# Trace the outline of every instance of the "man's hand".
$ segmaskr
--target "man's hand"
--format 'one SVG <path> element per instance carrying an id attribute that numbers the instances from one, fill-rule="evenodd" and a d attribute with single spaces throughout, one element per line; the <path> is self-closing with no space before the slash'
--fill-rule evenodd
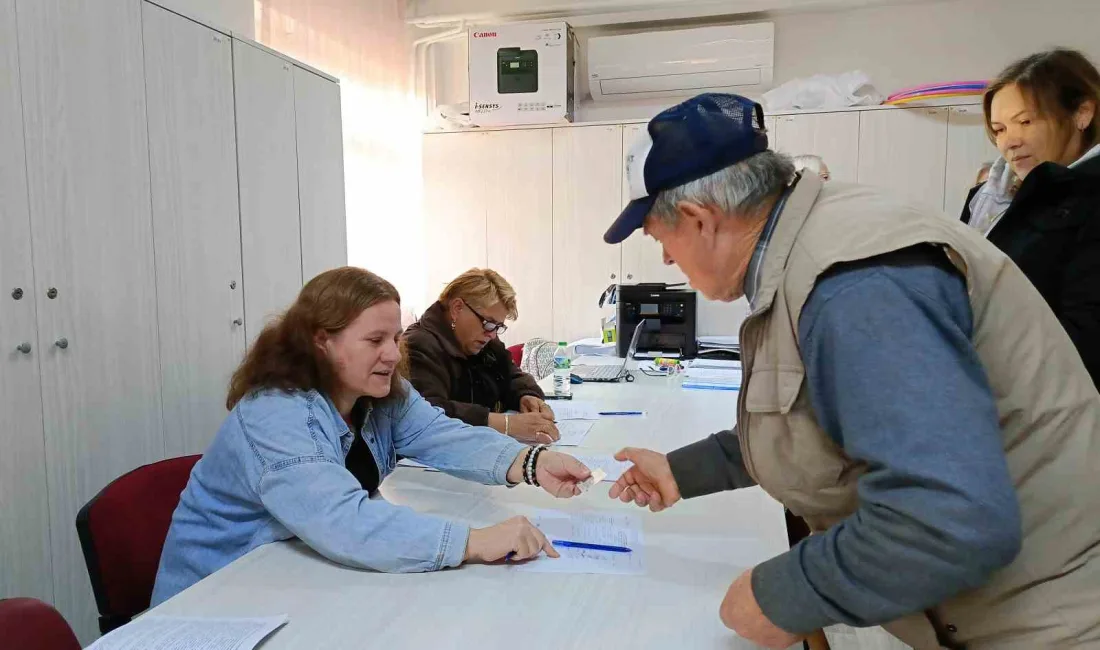
<path id="1" fill-rule="evenodd" d="M 673 475 L 666 455 L 651 450 L 634 448 L 625 448 L 615 455 L 616 460 L 633 462 L 633 466 L 624 472 L 611 488 L 608 495 L 612 498 L 617 498 L 624 503 L 632 502 L 641 507 L 649 506 L 651 512 L 658 512 L 673 505 L 681 498 L 679 488 Z"/>
<path id="2" fill-rule="evenodd" d="M 546 419 L 554 421 L 554 414 L 551 408 L 544 400 L 532 395 L 526 395 L 520 399 L 519 410 L 520 413 L 537 413 L 541 415 Z"/>
<path id="3" fill-rule="evenodd" d="M 801 641 L 802 637 L 787 632 L 772 623 L 761 610 L 752 591 L 751 582 L 752 568 L 740 575 L 729 588 L 720 608 L 720 618 L 725 625 L 743 638 L 770 649 L 783 650 Z"/>

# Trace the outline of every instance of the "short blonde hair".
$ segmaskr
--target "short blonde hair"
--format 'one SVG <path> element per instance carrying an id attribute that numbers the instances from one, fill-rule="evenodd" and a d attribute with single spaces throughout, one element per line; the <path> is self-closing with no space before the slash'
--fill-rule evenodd
<path id="1" fill-rule="evenodd" d="M 498 303 L 503 304 L 507 311 L 507 318 L 513 320 L 518 319 L 518 312 L 515 291 L 511 284 L 498 273 L 490 269 L 473 268 L 463 273 L 448 284 L 440 295 L 440 302 L 446 303 L 456 298 L 464 300 L 476 310 L 486 310 Z"/>

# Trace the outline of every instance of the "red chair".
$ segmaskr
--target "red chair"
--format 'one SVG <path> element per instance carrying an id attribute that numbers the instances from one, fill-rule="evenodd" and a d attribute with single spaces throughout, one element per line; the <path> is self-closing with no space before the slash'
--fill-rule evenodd
<path id="1" fill-rule="evenodd" d="M 149 607 L 162 550 L 174 512 L 194 466 L 201 456 L 196 455 L 169 459 L 140 467 L 113 481 L 83 507 L 77 516 L 76 525 L 98 609 L 100 631 L 105 634 L 127 623 L 135 616 Z"/>
<path id="2" fill-rule="evenodd" d="M 69 625 L 57 610 L 47 603 L 31 598 L 0 599 L 0 650 L 80 650 L 81 646 Z"/>
<path id="3" fill-rule="evenodd" d="M 507 349 L 511 356 L 515 366 L 519 367 L 522 361 L 522 358 L 524 346 L 523 344 L 518 344 L 508 347 Z"/>

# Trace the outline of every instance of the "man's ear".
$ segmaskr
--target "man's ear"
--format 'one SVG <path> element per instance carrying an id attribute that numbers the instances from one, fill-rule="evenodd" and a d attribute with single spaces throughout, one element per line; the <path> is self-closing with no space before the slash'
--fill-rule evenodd
<path id="1" fill-rule="evenodd" d="M 682 226 L 688 228 L 690 232 L 696 232 L 708 238 L 712 238 L 717 233 L 719 225 L 719 216 L 715 210 L 690 201 L 681 201 L 675 206 Z"/>

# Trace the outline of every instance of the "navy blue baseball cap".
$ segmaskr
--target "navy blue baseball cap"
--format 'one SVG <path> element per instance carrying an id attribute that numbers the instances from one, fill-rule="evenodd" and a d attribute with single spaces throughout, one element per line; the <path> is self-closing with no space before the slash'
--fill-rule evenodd
<path id="1" fill-rule="evenodd" d="M 631 148 L 626 158 L 626 176 L 629 183 L 630 202 L 604 234 L 604 241 L 610 244 L 620 243 L 642 226 L 659 193 L 705 177 L 766 150 L 768 146 L 762 106 L 739 95 L 709 93 L 697 96 L 662 112 L 652 119 Z"/>

